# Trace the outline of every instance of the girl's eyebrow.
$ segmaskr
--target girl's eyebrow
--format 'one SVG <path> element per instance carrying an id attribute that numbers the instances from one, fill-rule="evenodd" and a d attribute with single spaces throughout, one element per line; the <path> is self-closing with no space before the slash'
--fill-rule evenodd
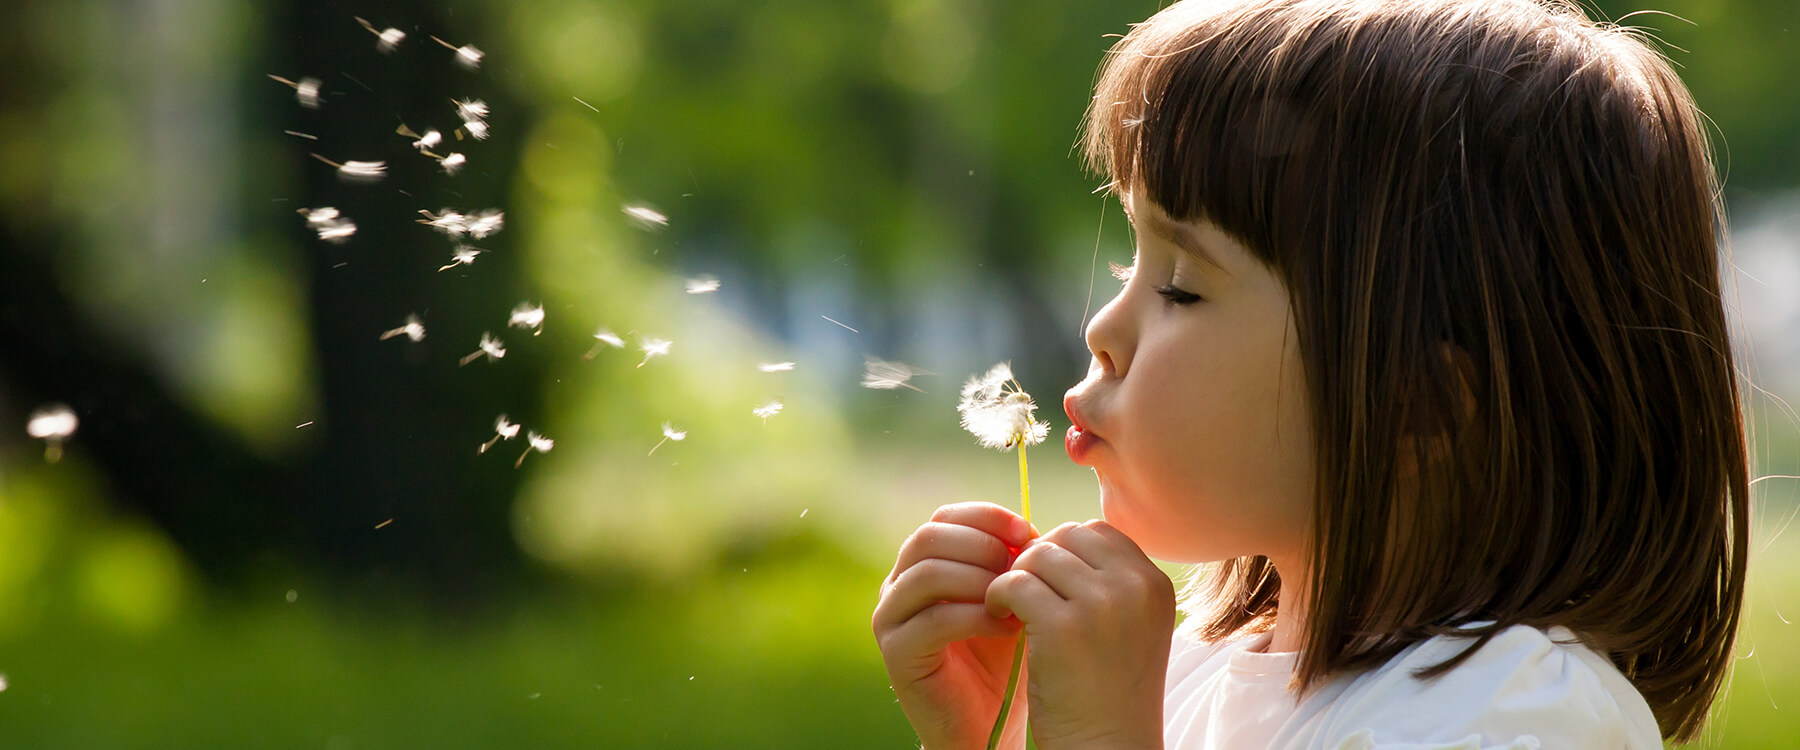
<path id="1" fill-rule="evenodd" d="M 1134 215 L 1127 207 L 1126 212 L 1129 219 L 1136 225 L 1141 225 L 1146 230 L 1172 241 L 1176 246 L 1189 255 L 1215 268 L 1229 277 L 1231 273 L 1215 258 L 1194 233 L 1189 226 L 1171 221 L 1159 212 L 1147 212 L 1142 216 Z"/>

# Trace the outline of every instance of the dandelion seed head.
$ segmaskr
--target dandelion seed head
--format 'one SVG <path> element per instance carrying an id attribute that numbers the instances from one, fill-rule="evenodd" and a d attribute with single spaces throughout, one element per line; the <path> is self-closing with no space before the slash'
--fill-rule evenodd
<path id="1" fill-rule="evenodd" d="M 405 39 L 406 35 L 401 29 L 390 27 L 379 32 L 378 49 L 385 53 L 392 52 Z"/>
<path id="2" fill-rule="evenodd" d="M 79 426 L 79 420 L 74 411 L 65 405 L 57 404 L 38 409 L 29 415 L 26 431 L 29 436 L 36 439 L 63 440 L 73 435 Z"/>
<path id="3" fill-rule="evenodd" d="M 886 361 L 867 356 L 865 363 L 865 372 L 862 384 L 865 388 L 878 389 L 894 389 L 904 387 L 911 387 L 907 382 L 922 371 L 904 363 Z"/>
<path id="4" fill-rule="evenodd" d="M 669 220 L 665 215 L 647 205 L 639 204 L 626 204 L 621 207 L 621 211 L 630 219 L 641 228 L 650 229 L 659 229 L 667 226 Z"/>
<path id="5" fill-rule="evenodd" d="M 485 119 L 489 113 L 488 105 L 483 100 L 475 99 L 468 99 L 464 100 L 452 100 L 456 107 L 458 118 L 466 122 Z"/>
<path id="6" fill-rule="evenodd" d="M 463 154 L 458 152 L 454 152 L 440 159 L 440 165 L 447 174 L 453 175 L 465 165 L 467 160 Z"/>
<path id="7" fill-rule="evenodd" d="M 782 362 L 778 363 L 764 363 L 758 365 L 758 370 L 765 373 L 792 371 L 797 363 L 791 362 Z"/>
<path id="8" fill-rule="evenodd" d="M 495 425 L 495 431 L 498 437 L 505 440 L 509 440 L 517 436 L 521 428 L 520 424 L 510 422 L 505 414 L 501 414 L 497 419 Z"/>
<path id="9" fill-rule="evenodd" d="M 540 305 L 533 305 L 529 303 L 522 302 L 512 310 L 508 326 L 529 329 L 538 329 L 545 320 L 545 309 Z"/>
<path id="10" fill-rule="evenodd" d="M 977 438 L 981 446 L 1008 451 L 1019 445 L 1038 445 L 1047 438 L 1049 427 L 1048 422 L 1037 422 L 1034 417 L 1036 406 L 1029 394 L 1022 390 L 1014 377 L 1008 363 L 1000 363 L 983 375 L 972 377 L 963 387 L 958 407 L 962 426 Z"/>
<path id="11" fill-rule="evenodd" d="M 777 414 L 783 409 L 783 403 L 778 399 L 773 399 L 767 403 L 752 410 L 753 414 L 761 418 L 766 422 L 768 418 Z"/>
<path id="12" fill-rule="evenodd" d="M 679 442 L 685 439 L 687 432 L 682 430 L 676 430 L 669 421 L 662 424 L 662 433 L 666 439 Z"/>
<path id="13" fill-rule="evenodd" d="M 625 344 L 624 340 L 619 336 L 607 328 L 599 328 L 593 336 L 594 338 L 615 348 L 623 348 Z"/>
<path id="14" fill-rule="evenodd" d="M 361 161 L 351 160 L 343 163 L 338 169 L 338 174 L 341 179 L 347 182 L 369 183 L 378 181 L 385 176 L 386 166 L 385 161 Z"/>
<path id="15" fill-rule="evenodd" d="M 720 288 L 721 284 L 720 280 L 710 277 L 698 277 L 686 280 L 686 292 L 692 295 L 705 294 L 715 292 Z"/>
<path id="16" fill-rule="evenodd" d="M 498 232 L 502 229 L 504 220 L 504 212 L 498 209 L 487 209 L 467 218 L 466 231 L 473 237 L 481 239 Z"/>
<path id="17" fill-rule="evenodd" d="M 295 85 L 296 93 L 296 99 L 301 106 L 310 109 L 317 109 L 322 101 L 320 94 L 322 83 L 320 79 L 309 77 L 304 77 Z"/>
<path id="18" fill-rule="evenodd" d="M 543 436 L 535 432 L 528 432 L 528 439 L 531 449 L 541 452 L 549 452 L 554 446 L 554 440 Z"/>

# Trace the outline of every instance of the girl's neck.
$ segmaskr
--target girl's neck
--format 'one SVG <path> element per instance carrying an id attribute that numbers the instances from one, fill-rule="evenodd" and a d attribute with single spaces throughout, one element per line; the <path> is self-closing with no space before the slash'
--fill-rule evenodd
<path id="1" fill-rule="evenodd" d="M 1308 566 L 1291 562 L 1276 561 L 1275 565 L 1282 578 L 1279 606 L 1271 640 L 1265 649 L 1270 653 L 1291 652 L 1300 651 L 1300 643 L 1306 626 L 1310 588 L 1307 580 Z"/>

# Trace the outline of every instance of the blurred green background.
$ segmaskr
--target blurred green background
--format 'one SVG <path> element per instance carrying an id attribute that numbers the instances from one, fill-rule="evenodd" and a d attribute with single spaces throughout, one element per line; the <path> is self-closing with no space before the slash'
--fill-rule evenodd
<path id="1" fill-rule="evenodd" d="M 0 426 L 0 515 L 0 748 L 916 747 L 889 689 L 867 620 L 897 543 L 939 503 L 978 499 L 1014 504 L 1013 466 L 959 432 L 952 407 L 961 378 L 1008 359 L 1056 424 L 1058 397 L 1086 368 L 1079 325 L 1113 290 L 1093 269 L 1131 256 L 1124 222 L 1071 155 L 1094 70 L 1111 39 L 1158 4 L 1093 0 L 833 0 L 250 2 L 223 0 L 14 0 L 0 39 Z M 1669 0 L 1624 22 L 1653 28 L 1719 130 L 1734 239 L 1731 294 L 1745 363 L 1758 476 L 1800 474 L 1793 402 L 1800 392 L 1800 52 L 1800 5 L 1787 0 Z M 1800 747 L 1800 553 L 1795 480 L 1771 478 L 1754 486 L 1758 515 L 1742 656 L 1707 747 Z M 1098 515 L 1091 478 L 1048 445 L 1033 463 L 1039 525 Z M 472 264 L 449 268 L 452 243 L 414 220 L 440 208 L 505 210 L 507 223 Z M 59 462 L 20 429 L 36 408 L 69 404 L 83 421 Z M 858 388 L 867 355 L 919 366 L 918 391 Z M 500 413 L 557 442 L 516 469 L 524 435 L 478 454 Z M 439 128 L 468 166 L 449 176 L 395 130 Z M 359 228 L 344 244 L 320 242 L 297 210 L 335 206 Z M 383 182 L 347 185 L 311 156 L 388 162 Z M 454 98 L 488 102 L 491 137 L 458 139 Z M 487 330 L 508 342 L 504 360 L 457 365 Z M 505 325 L 521 300 L 545 306 L 541 336 Z M 322 80 L 316 110 L 268 75 Z M 354 17 L 407 35 L 387 53 Z M 671 353 L 638 366 L 644 336 L 672 339 Z M 624 205 L 654 206 L 668 225 L 633 224 Z M 428 34 L 485 54 L 471 70 Z M 417 314 L 425 340 L 379 337 Z M 628 349 L 594 348 L 599 327 L 625 334 Z M 687 295 L 685 279 L 719 278 L 717 294 Z M 650 453 L 667 421 L 690 434 Z M 1610 19 L 1643 9 L 1615 0 L 1597 6 Z M 750 410 L 775 397 L 785 408 L 765 421 Z M 757 363 L 796 361 L 793 372 L 760 373 Z"/>

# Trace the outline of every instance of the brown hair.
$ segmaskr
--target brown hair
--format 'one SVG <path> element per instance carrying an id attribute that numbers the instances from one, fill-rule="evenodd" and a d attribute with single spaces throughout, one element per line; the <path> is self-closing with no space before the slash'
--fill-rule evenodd
<path id="1" fill-rule="evenodd" d="M 1524 0 L 1188 0 L 1136 26 L 1107 56 L 1085 127 L 1085 154 L 1116 190 L 1139 189 L 1176 219 L 1207 218 L 1236 238 L 1289 285 L 1317 439 L 1318 483 L 1309 560 L 1313 591 L 1293 687 L 1301 693 L 1337 673 L 1378 666 L 1409 645 L 1443 633 L 1470 636 L 1468 648 L 1417 676 L 1447 673 L 1504 627 L 1565 625 L 1615 663 L 1651 705 L 1665 738 L 1695 739 L 1730 666 L 1745 580 L 1748 509 L 1747 463 L 1740 403 L 1716 262 L 1723 228 L 1709 141 L 1691 97 L 1667 62 L 1633 30 L 1589 21 L 1573 3 Z M 1209 641 L 1268 628 L 1279 605 L 1281 579 L 1266 557 L 1226 560 L 1190 591 L 1191 628 Z"/>

